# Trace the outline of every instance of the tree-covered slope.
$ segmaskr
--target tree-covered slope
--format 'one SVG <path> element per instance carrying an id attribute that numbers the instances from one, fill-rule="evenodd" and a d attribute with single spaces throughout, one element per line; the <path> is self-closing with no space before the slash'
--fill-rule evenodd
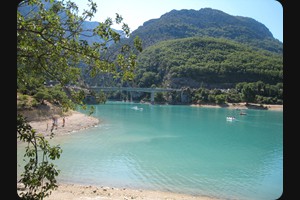
<path id="1" fill-rule="evenodd" d="M 229 40 L 217 38 L 192 37 L 188 38 L 170 40 L 158 43 L 147 48 L 138 56 L 138 63 L 137 76 L 135 81 L 138 86 L 143 87 L 148 87 L 155 86 L 176 88 L 187 87 L 197 88 L 202 86 L 222 88 L 233 87 L 236 83 L 243 82 L 253 82 L 260 81 L 271 84 L 282 83 L 283 79 L 283 60 L 281 55 L 264 50 L 254 50 L 243 44 Z"/>

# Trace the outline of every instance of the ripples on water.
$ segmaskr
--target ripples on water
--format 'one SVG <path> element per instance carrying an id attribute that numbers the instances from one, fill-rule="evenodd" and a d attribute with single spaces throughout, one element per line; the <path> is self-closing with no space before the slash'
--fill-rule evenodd
<path id="1" fill-rule="evenodd" d="M 241 199 L 270 200 L 277 199 L 281 194 L 283 187 L 282 175 L 283 123 L 282 112 L 276 112 L 261 110 L 247 110 L 247 115 L 239 116 L 238 111 L 222 108 L 201 108 L 185 106 L 166 106 L 108 102 L 107 104 L 96 106 L 95 116 L 100 118 L 102 122 L 96 127 L 74 134 L 54 138 L 52 142 L 61 144 L 63 151 L 62 156 L 56 163 L 61 171 L 59 179 L 63 181 L 87 184 L 108 185 L 119 187 L 127 187 L 164 190 L 200 195 L 208 195 L 228 199 Z M 235 115 L 236 121 L 230 122 L 226 121 L 226 116 Z M 18 159 L 23 151 L 18 147 Z"/>

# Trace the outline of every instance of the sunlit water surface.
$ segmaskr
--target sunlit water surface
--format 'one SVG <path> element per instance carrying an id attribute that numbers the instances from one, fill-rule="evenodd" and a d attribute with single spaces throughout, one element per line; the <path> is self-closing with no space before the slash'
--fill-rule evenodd
<path id="1" fill-rule="evenodd" d="M 60 159 L 54 162 L 61 171 L 57 179 L 67 183 L 92 184 L 103 186 L 124 187 L 161 190 L 186 193 L 196 195 L 204 195 L 226 199 L 257 200 L 274 200 L 281 196 L 283 189 L 283 112 L 279 111 L 255 110 L 246 110 L 247 115 L 239 115 L 239 111 L 234 109 L 193 107 L 189 106 L 154 105 L 114 102 L 108 102 L 103 105 L 96 105 L 94 116 L 99 118 L 101 122 L 98 126 L 69 135 L 56 137 L 51 140 L 51 144 L 60 144 L 63 150 Z M 17 148 L 18 163 L 20 164 L 24 153 L 24 146 L 19 144 Z M 236 116 L 236 121 L 227 121 L 226 116 Z M 23 168 L 18 167 L 18 176 Z"/>

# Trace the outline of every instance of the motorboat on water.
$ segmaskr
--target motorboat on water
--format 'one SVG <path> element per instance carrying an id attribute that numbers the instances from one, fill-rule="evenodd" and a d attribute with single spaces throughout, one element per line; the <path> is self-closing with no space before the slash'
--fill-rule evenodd
<path id="1" fill-rule="evenodd" d="M 131 108 L 131 109 L 136 110 L 144 111 L 143 110 L 143 108 L 139 108 L 138 106 L 134 106 L 132 107 Z"/>
<path id="2" fill-rule="evenodd" d="M 234 121 L 236 118 L 232 116 L 227 116 L 226 119 L 228 121 Z"/>

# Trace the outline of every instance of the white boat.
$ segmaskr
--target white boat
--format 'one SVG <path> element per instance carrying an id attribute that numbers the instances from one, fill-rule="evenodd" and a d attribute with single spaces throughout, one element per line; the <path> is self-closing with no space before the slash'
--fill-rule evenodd
<path id="1" fill-rule="evenodd" d="M 232 116 L 227 116 L 226 119 L 228 121 L 234 121 L 236 118 Z"/>
<path id="2" fill-rule="evenodd" d="M 134 106 L 132 107 L 131 108 L 131 109 L 136 110 L 144 111 L 143 110 L 143 108 L 138 108 L 138 106 Z"/>
<path id="3" fill-rule="evenodd" d="M 247 113 L 245 112 L 240 112 L 240 115 L 247 115 Z"/>

